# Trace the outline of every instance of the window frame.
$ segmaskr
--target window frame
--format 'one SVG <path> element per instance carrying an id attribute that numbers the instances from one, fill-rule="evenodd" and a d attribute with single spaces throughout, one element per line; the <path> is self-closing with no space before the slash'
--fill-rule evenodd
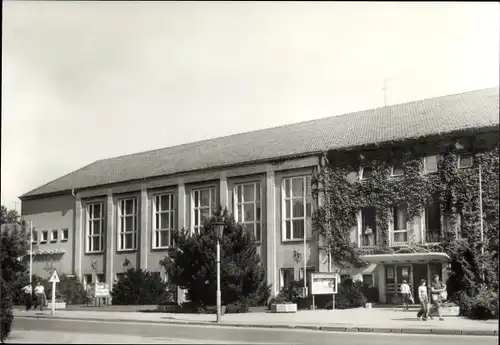
<path id="1" fill-rule="evenodd" d="M 191 189 L 191 221 L 190 234 L 199 233 L 203 228 L 205 224 L 201 224 L 201 214 L 202 210 L 208 208 L 209 212 L 209 218 L 211 218 L 215 209 L 217 208 L 217 191 L 216 187 L 212 185 L 202 186 Z M 209 190 L 209 206 L 201 206 L 201 192 Z M 198 198 L 199 205 L 197 206 L 195 197 L 196 193 L 199 193 Z M 196 219 L 198 219 L 199 225 L 196 224 Z M 211 204 L 214 203 L 214 205 Z"/>
<path id="2" fill-rule="evenodd" d="M 172 232 L 175 228 L 177 219 L 177 210 L 175 196 L 175 192 L 161 192 L 153 195 L 152 220 L 152 238 L 151 249 L 156 250 L 167 249 L 173 245 Z M 160 223 L 162 223 L 162 214 L 169 214 L 169 224 L 168 228 L 162 227 L 158 227 L 157 218 L 157 214 Z M 163 196 L 168 196 L 170 206 L 168 209 L 164 210 L 161 209 L 161 200 Z M 168 233 L 168 245 L 162 245 L 161 240 L 161 233 L 166 232 Z M 160 201 L 160 205 L 158 205 L 158 201 Z M 158 246 L 156 244 L 158 239 Z M 160 206 L 160 209 L 157 208 Z"/>
<path id="3" fill-rule="evenodd" d="M 363 165 L 361 166 L 360 167 L 360 180 L 363 181 L 369 180 L 373 178 L 373 175 L 374 169 L 372 165 Z M 368 177 L 364 177 L 365 168 L 367 168 L 367 167 L 371 169 L 371 172 L 372 176 Z"/>
<path id="4" fill-rule="evenodd" d="M 50 242 L 53 243 L 57 242 L 58 240 L 58 236 L 59 230 L 57 229 L 52 229 L 50 232 Z"/>
<path id="5" fill-rule="evenodd" d="M 281 204 L 282 235 L 281 237 L 283 242 L 303 241 L 305 236 L 306 239 L 308 239 L 307 218 L 308 218 L 307 209 L 308 200 L 307 199 L 307 184 L 310 177 L 309 175 L 299 175 L 297 176 L 287 176 L 282 178 L 281 187 Z M 294 197 L 292 193 L 293 193 L 293 180 L 302 178 L 303 182 L 303 197 Z M 293 217 L 293 200 L 302 198 L 303 202 L 303 212 L 304 212 L 302 217 Z M 295 220 L 302 220 L 304 225 L 303 232 L 303 237 L 294 237 L 293 222 Z M 290 199 L 290 218 L 286 218 L 286 201 Z M 286 198 L 286 181 L 289 180 L 290 192 L 290 196 Z M 290 223 L 290 238 L 287 238 L 286 222 L 289 221 Z"/>
<path id="6" fill-rule="evenodd" d="M 376 221 L 376 217 L 377 211 L 375 206 L 367 206 L 360 209 L 360 217 L 361 239 L 361 245 L 360 247 L 368 248 L 375 247 L 378 245 L 379 239 L 377 226 Z M 371 228 L 374 239 L 374 243 L 373 246 L 369 245 L 365 245 L 365 240 L 367 236 L 365 232 L 366 225 L 370 225 L 370 223 L 365 221 L 366 217 L 365 216 L 365 210 L 368 209 L 373 209 L 374 211 L 373 218 L 374 216 L 373 223 L 374 227 Z"/>
<path id="7" fill-rule="evenodd" d="M 397 177 L 404 176 L 403 162 L 397 161 L 393 163 L 391 167 L 391 177 Z M 394 174 L 395 165 L 397 164 L 401 164 L 401 171 L 403 171 L 399 174 Z"/>
<path id="8" fill-rule="evenodd" d="M 64 228 L 62 229 L 61 230 L 61 237 L 60 241 L 63 242 L 67 242 L 69 239 L 69 230 L 68 228 Z M 66 232 L 66 237 L 65 235 Z"/>
<path id="9" fill-rule="evenodd" d="M 139 223 L 139 204 L 138 197 L 134 196 L 129 196 L 118 200 L 118 206 L 117 241 L 117 252 L 137 251 L 137 242 Z M 126 212 L 126 201 L 132 201 L 133 208 L 132 209 L 133 213 L 129 214 L 125 214 L 122 212 Z M 132 235 L 132 248 L 125 248 L 126 240 L 124 240 L 126 235 Z M 131 217 L 133 219 L 132 223 L 133 227 L 133 230 L 123 230 L 126 226 L 126 219 Z"/>
<path id="10" fill-rule="evenodd" d="M 393 227 L 392 232 L 393 232 L 392 237 L 392 243 L 395 245 L 407 245 L 409 242 L 408 233 L 409 235 L 409 224 L 408 219 L 407 212 L 406 208 L 403 207 L 399 205 L 400 206 L 394 206 L 391 208 L 392 214 L 392 223 Z M 400 229 L 396 230 L 397 218 L 396 220 L 398 210 L 399 210 L 402 209 L 405 214 L 405 229 Z M 400 234 L 401 233 L 406 233 L 406 241 L 395 241 L 395 235 L 396 233 Z"/>
<path id="11" fill-rule="evenodd" d="M 43 244 L 48 243 L 49 237 L 48 230 L 42 230 L 41 233 L 41 238 L 39 242 L 41 244 Z"/>
<path id="12" fill-rule="evenodd" d="M 85 208 L 86 215 L 85 230 L 85 253 L 87 254 L 104 253 L 104 235 L 105 219 L 104 202 L 100 201 L 86 203 Z M 93 225 L 97 220 L 100 225 L 100 233 L 95 235 Z M 100 218 L 94 218 L 93 216 L 95 213 L 95 208 L 98 204 L 100 207 Z M 94 238 L 100 238 L 99 242 L 99 248 L 96 250 L 94 247 Z"/>
<path id="13" fill-rule="evenodd" d="M 32 242 L 32 244 L 38 244 L 38 232 L 37 230 L 33 230 L 32 233 L 33 235 L 31 240 Z"/>
<path id="14" fill-rule="evenodd" d="M 463 153 L 458 155 L 457 164 L 458 169 L 465 169 L 472 168 L 474 164 L 474 160 L 473 155 L 472 153 Z M 464 156 L 470 158 L 470 165 L 465 166 L 461 166 L 462 159 Z"/>
<path id="15" fill-rule="evenodd" d="M 439 169 L 438 164 L 438 155 L 436 154 L 431 154 L 423 157 L 423 164 L 424 174 L 433 174 L 438 173 Z M 436 170 L 434 171 L 428 171 L 427 168 L 427 159 L 430 157 L 435 157 L 436 159 Z"/>
<path id="16" fill-rule="evenodd" d="M 234 184 L 233 191 L 233 201 L 234 199 L 233 213 L 235 217 L 235 221 L 243 225 L 248 224 L 253 224 L 253 229 L 255 240 L 258 244 L 262 242 L 262 210 L 263 212 L 262 203 L 262 183 L 259 181 L 255 181 L 253 182 L 243 182 Z M 244 215 L 244 205 L 253 205 L 254 219 L 253 221 L 246 221 Z M 245 186 L 249 186 L 253 186 L 254 191 L 253 196 L 254 201 L 245 201 L 244 192 Z M 243 219 L 240 221 L 239 216 L 238 207 L 241 204 L 241 212 Z M 241 193 L 243 201 L 240 202 L 238 195 L 238 189 L 241 188 Z M 260 213 L 259 220 L 257 220 L 257 211 L 260 207 Z M 259 228 L 257 231 L 257 225 Z M 256 236 L 258 232 L 259 236 Z"/>
<path id="17" fill-rule="evenodd" d="M 431 244 L 439 243 L 442 242 L 443 232 L 443 227 L 442 216 L 440 207 L 438 203 L 430 203 L 432 204 L 427 204 L 424 208 L 424 213 L 423 217 L 424 225 L 424 243 Z M 428 209 L 430 206 L 434 206 L 437 208 L 439 217 L 439 229 L 429 229 L 428 225 L 429 221 L 428 220 L 429 214 Z M 439 236 L 439 241 L 428 241 L 428 233 L 432 233 L 430 232 L 438 232 Z"/>

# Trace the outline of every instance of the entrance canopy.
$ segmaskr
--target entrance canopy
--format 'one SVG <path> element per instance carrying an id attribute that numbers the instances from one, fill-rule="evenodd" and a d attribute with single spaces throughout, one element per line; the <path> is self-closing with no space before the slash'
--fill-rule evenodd
<path id="1" fill-rule="evenodd" d="M 383 263 L 427 263 L 431 262 L 442 263 L 449 263 L 450 257 L 446 253 L 438 252 L 427 252 L 425 253 L 411 253 L 389 254 L 383 254 L 365 255 L 361 257 L 363 260 L 368 262 L 372 264 Z"/>

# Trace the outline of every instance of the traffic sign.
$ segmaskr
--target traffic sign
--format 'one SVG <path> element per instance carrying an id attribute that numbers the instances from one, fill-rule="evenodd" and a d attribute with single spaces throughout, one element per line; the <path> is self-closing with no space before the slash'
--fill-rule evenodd
<path id="1" fill-rule="evenodd" d="M 49 280 L 48 281 L 52 283 L 59 283 L 60 281 L 60 280 L 57 274 L 56 270 L 54 270 Z"/>

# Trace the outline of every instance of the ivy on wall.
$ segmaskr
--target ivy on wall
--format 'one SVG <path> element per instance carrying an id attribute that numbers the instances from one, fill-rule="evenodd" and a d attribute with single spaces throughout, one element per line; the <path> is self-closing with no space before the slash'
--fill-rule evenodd
<path id="1" fill-rule="evenodd" d="M 473 152 L 473 166 L 469 168 L 459 168 L 457 159 L 460 147 L 454 142 L 445 146 L 444 150 L 437 156 L 438 172 L 433 174 L 423 174 L 423 160 L 410 146 L 397 151 L 379 149 L 377 159 L 367 160 L 352 153 L 335 153 L 335 164 L 322 166 L 314 178 L 313 196 L 319 202 L 319 206 L 313 218 L 313 227 L 320 239 L 320 247 L 329 252 L 335 265 L 340 268 L 353 267 L 362 267 L 367 264 L 362 259 L 362 254 L 393 253 L 406 253 L 444 251 L 452 258 L 452 270 L 450 279 L 454 280 L 458 290 L 473 289 L 481 282 L 492 283 L 498 282 L 498 203 L 499 196 L 498 181 L 498 142 L 490 149 Z M 438 203 L 442 217 L 443 238 L 439 245 L 422 243 L 415 241 L 415 217 L 422 215 L 423 208 L 430 203 Z M 351 240 L 351 229 L 357 226 L 357 215 L 360 209 L 375 206 L 376 224 L 380 237 L 376 247 L 360 248 Z M 397 206 L 405 208 L 409 224 L 408 245 L 396 247 L 390 245 L 389 230 L 392 208 Z M 359 171 L 360 165 L 371 165 L 373 173 L 369 180 L 349 179 L 348 175 L 354 171 Z M 480 239 L 479 182 L 479 166 L 481 166 L 484 240 Z M 403 176 L 391 176 L 391 170 L 394 162 L 401 162 L 404 172 Z M 457 214 L 461 215 L 461 225 L 457 223 Z"/>

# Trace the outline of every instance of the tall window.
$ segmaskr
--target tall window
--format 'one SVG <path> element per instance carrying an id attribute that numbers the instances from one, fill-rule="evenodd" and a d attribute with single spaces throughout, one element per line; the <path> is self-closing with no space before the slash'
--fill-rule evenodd
<path id="1" fill-rule="evenodd" d="M 362 180 L 364 180 L 372 178 L 373 174 L 373 167 L 371 166 L 362 166 L 360 175 Z"/>
<path id="2" fill-rule="evenodd" d="M 203 228 L 205 220 L 209 219 L 212 215 L 212 214 L 216 209 L 216 195 L 215 188 L 207 188 L 203 189 L 198 189 L 193 191 L 193 208 L 194 218 L 193 227 L 195 232 L 198 233 Z"/>
<path id="3" fill-rule="evenodd" d="M 245 184 L 239 184 L 235 186 L 236 221 L 243 224 L 246 228 L 248 230 L 253 232 L 256 240 L 261 242 L 261 192 L 260 183 L 249 183 Z"/>
<path id="4" fill-rule="evenodd" d="M 119 207 L 119 220 L 118 243 L 118 250 L 136 250 L 137 240 L 138 216 L 138 202 L 137 198 L 130 198 L 126 199 L 120 200 Z"/>
<path id="5" fill-rule="evenodd" d="M 406 243 L 408 242 L 407 216 L 405 207 L 398 206 L 393 208 L 393 220 L 394 224 L 393 237 L 393 243 L 397 244 Z"/>
<path id="6" fill-rule="evenodd" d="M 288 290 L 290 284 L 294 279 L 294 269 L 292 268 L 281 268 L 280 271 L 280 289 L 283 289 Z"/>
<path id="7" fill-rule="evenodd" d="M 438 171 L 437 162 L 437 156 L 435 155 L 431 155 L 424 157 L 424 173 L 434 173 Z"/>
<path id="8" fill-rule="evenodd" d="M 361 223 L 362 233 L 361 231 L 362 239 L 362 246 L 375 246 L 377 243 L 376 219 L 376 211 L 375 207 L 366 207 L 361 210 Z"/>
<path id="9" fill-rule="evenodd" d="M 103 207 L 103 203 L 92 203 L 87 206 L 87 253 L 100 252 L 103 250 L 103 226 L 104 222 Z"/>
<path id="10" fill-rule="evenodd" d="M 154 222 L 153 245 L 153 249 L 165 248 L 172 245 L 171 233 L 174 227 L 175 212 L 174 203 L 174 194 L 164 194 L 162 195 L 156 195 L 154 201 Z"/>
<path id="11" fill-rule="evenodd" d="M 288 240 L 303 239 L 307 228 L 307 221 L 310 217 L 311 209 L 310 197 L 311 181 L 310 177 L 303 176 L 301 177 L 285 178 L 283 181 L 283 225 L 284 229 L 283 234 L 283 239 Z"/>
<path id="12" fill-rule="evenodd" d="M 425 207 L 425 222 L 426 238 L 426 242 L 430 243 L 437 242 L 441 242 L 441 220 L 440 209 L 438 204 L 432 204 Z"/>

